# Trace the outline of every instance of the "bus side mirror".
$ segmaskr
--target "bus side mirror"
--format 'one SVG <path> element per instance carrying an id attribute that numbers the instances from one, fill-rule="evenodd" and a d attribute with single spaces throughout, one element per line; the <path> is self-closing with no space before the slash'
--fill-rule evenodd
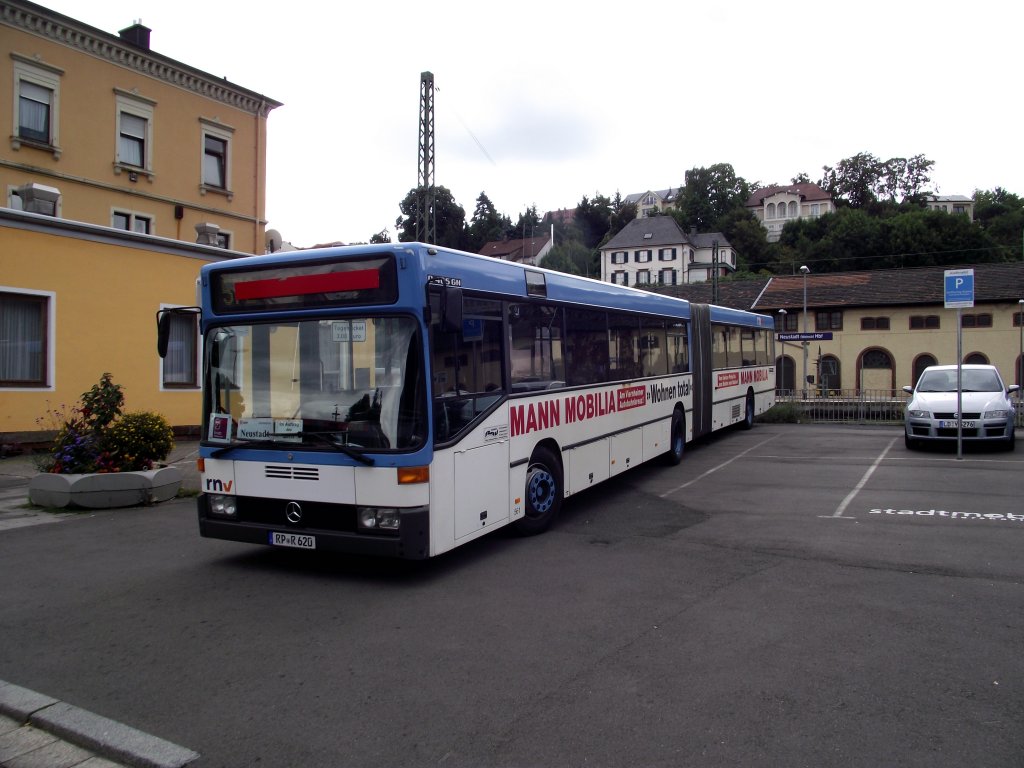
<path id="1" fill-rule="evenodd" d="M 461 332 L 463 323 L 463 298 L 461 288 L 446 286 L 442 292 L 441 325 L 443 330 L 450 333 Z"/>
<path id="2" fill-rule="evenodd" d="M 160 358 L 166 358 L 168 348 L 170 332 L 170 312 L 166 310 L 161 310 L 157 315 L 158 334 L 157 343 L 157 350 Z"/>

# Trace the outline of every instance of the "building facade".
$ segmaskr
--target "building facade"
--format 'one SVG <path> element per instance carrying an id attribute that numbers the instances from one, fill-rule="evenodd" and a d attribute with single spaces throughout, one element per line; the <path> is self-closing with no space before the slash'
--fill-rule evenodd
<path id="1" fill-rule="evenodd" d="M 480 249 L 479 253 L 490 257 L 534 266 L 538 265 L 553 247 L 553 240 L 551 236 L 546 234 L 535 237 L 520 239 L 509 239 L 488 242 Z"/>
<path id="2" fill-rule="evenodd" d="M 10 139 L 0 144 L 0 204 L 11 208 L 181 240 L 211 242 L 236 251 L 264 253 L 266 120 L 278 102 L 160 55 L 149 48 L 149 30 L 137 23 L 114 36 L 24 0 L 0 0 L 0 26 L 5 44 L 0 66 L 0 124 L 10 126 Z"/>
<path id="3" fill-rule="evenodd" d="M 735 271 L 737 258 L 734 250 L 722 233 L 684 233 L 672 216 L 653 216 L 634 219 L 600 249 L 601 280 L 630 286 L 659 285 L 669 286 L 710 281 L 716 276 L 723 277 Z"/>
<path id="4" fill-rule="evenodd" d="M 800 183 L 782 186 L 777 185 L 765 187 L 755 191 L 746 202 L 746 207 L 758 220 L 767 231 L 768 242 L 777 242 L 786 223 L 795 220 L 818 217 L 836 210 L 830 195 L 814 183 Z"/>
<path id="5" fill-rule="evenodd" d="M 161 412 L 176 427 L 196 424 L 200 408 L 198 324 L 180 317 L 167 360 L 156 357 L 155 312 L 164 307 L 194 305 L 199 266 L 206 261 L 265 252 L 266 121 L 276 101 L 158 54 L 149 48 L 149 30 L 137 23 L 113 35 L 24 0 L 0 0 L 0 123 L 10 126 L 9 139 L 0 144 L 0 441 L 16 442 L 50 427 L 42 417 L 58 403 L 69 407 L 107 371 L 125 388 L 127 409 Z"/>

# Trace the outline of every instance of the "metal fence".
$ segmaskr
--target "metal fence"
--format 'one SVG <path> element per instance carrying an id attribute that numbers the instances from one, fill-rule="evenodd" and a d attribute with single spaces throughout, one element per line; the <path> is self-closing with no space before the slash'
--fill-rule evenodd
<path id="1" fill-rule="evenodd" d="M 799 390 L 780 390 L 776 391 L 776 404 L 791 404 L 799 409 L 801 420 L 816 422 L 857 423 L 902 423 L 910 396 L 901 390 L 879 389 L 817 391 L 809 388 L 805 393 Z M 1024 428 L 1024 407 L 1018 401 L 1015 426 Z"/>

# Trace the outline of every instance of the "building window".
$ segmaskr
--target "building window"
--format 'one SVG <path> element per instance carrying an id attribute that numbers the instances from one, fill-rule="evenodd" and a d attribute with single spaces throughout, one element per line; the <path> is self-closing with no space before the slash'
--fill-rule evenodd
<path id="1" fill-rule="evenodd" d="M 661 269 L 659 279 L 662 285 L 676 285 L 678 277 L 677 271 L 673 269 Z"/>
<path id="2" fill-rule="evenodd" d="M 783 329 L 788 332 L 799 332 L 799 322 L 798 324 L 799 317 L 797 314 L 793 313 L 784 315 Z"/>
<path id="3" fill-rule="evenodd" d="M 646 250 L 639 250 L 635 252 L 635 261 L 638 263 L 644 263 L 652 261 L 652 250 L 648 249 Z"/>
<path id="4" fill-rule="evenodd" d="M 890 330 L 890 318 L 886 317 L 863 317 L 861 320 L 861 330 L 863 331 Z"/>
<path id="5" fill-rule="evenodd" d="M 616 284 L 624 285 L 628 285 L 628 274 L 624 271 L 620 270 L 612 273 L 612 282 Z"/>
<path id="6" fill-rule="evenodd" d="M 211 190 L 225 192 L 231 188 L 231 145 L 234 129 L 221 123 L 200 118 L 202 133 L 202 141 L 203 151 L 201 175 L 202 182 L 201 191 Z"/>
<path id="7" fill-rule="evenodd" d="M 177 388 L 198 386 L 197 364 L 198 354 L 198 316 L 191 313 L 170 313 L 170 332 L 167 353 L 162 362 L 162 382 L 164 387 Z"/>
<path id="8" fill-rule="evenodd" d="M 204 138 L 203 183 L 207 185 L 223 189 L 227 187 L 226 179 L 227 155 L 227 141 L 207 134 Z"/>
<path id="9" fill-rule="evenodd" d="M 612 252 L 611 257 L 611 264 L 625 264 L 627 260 L 627 252 L 623 251 L 618 251 L 616 252 Z"/>
<path id="10" fill-rule="evenodd" d="M 964 360 L 964 364 L 978 364 L 985 365 L 989 364 L 989 360 L 987 356 L 979 352 L 975 352 L 966 356 Z"/>
<path id="11" fill-rule="evenodd" d="M 940 329 L 940 319 L 938 315 L 929 315 L 925 316 L 919 315 L 909 317 L 909 330 L 936 329 Z"/>
<path id="12" fill-rule="evenodd" d="M 217 240 L 217 246 L 224 249 L 230 249 L 231 245 L 231 236 L 228 232 L 221 231 L 216 234 Z"/>
<path id="13" fill-rule="evenodd" d="M 774 219 L 776 216 L 776 207 L 774 203 L 769 203 L 767 206 L 767 211 L 766 218 L 770 219 Z"/>
<path id="14" fill-rule="evenodd" d="M 841 311 L 818 311 L 816 314 L 816 331 L 842 330 L 843 324 L 843 316 Z"/>
<path id="15" fill-rule="evenodd" d="M 796 201 L 790 201 L 788 205 L 788 214 L 789 218 L 798 218 L 798 209 Z"/>
<path id="16" fill-rule="evenodd" d="M 53 151 L 55 157 L 59 157 L 58 142 L 60 81 L 64 71 L 12 53 L 14 80 L 15 108 L 12 137 L 12 148 L 18 150 L 23 142 L 31 146 L 44 147 Z"/>
<path id="17" fill-rule="evenodd" d="M 638 271 L 636 277 L 636 285 L 649 284 L 650 282 L 650 270 L 644 269 Z"/>
<path id="18" fill-rule="evenodd" d="M 152 234 L 152 221 L 151 217 L 141 215 L 130 212 L 114 211 L 112 215 L 112 225 L 114 228 L 144 234 Z"/>
<path id="19" fill-rule="evenodd" d="M 50 318 L 49 313 L 51 296 L 43 294 L 26 294 L 0 291 L 0 387 L 44 387 L 48 385 L 49 337 Z"/>
<path id="20" fill-rule="evenodd" d="M 992 315 L 987 313 L 979 314 L 962 314 L 961 323 L 963 328 L 992 328 Z"/>
<path id="21" fill-rule="evenodd" d="M 913 379 L 912 386 L 916 387 L 918 381 L 925 368 L 937 364 L 937 360 L 932 354 L 924 353 L 917 356 L 913 363 Z"/>
<path id="22" fill-rule="evenodd" d="M 115 172 L 120 173 L 123 169 L 130 173 L 142 170 L 151 176 L 153 147 L 152 134 L 155 102 L 132 94 L 115 89 L 116 97 L 116 124 L 117 138 Z"/>
<path id="23" fill-rule="evenodd" d="M 659 250 L 659 261 L 672 261 L 676 260 L 676 248 L 663 248 Z"/>

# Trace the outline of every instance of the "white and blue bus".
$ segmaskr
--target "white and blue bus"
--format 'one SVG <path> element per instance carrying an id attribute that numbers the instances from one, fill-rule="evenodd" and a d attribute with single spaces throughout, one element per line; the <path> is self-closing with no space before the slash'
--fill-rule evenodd
<path id="1" fill-rule="evenodd" d="M 683 300 L 516 263 L 415 243 L 330 248 L 244 258 L 203 266 L 200 281 L 200 324 L 203 341 L 203 404 L 198 517 L 202 536 L 285 547 L 418 558 L 435 556 L 508 524 L 525 535 L 547 530 L 566 498 L 652 458 L 678 464 L 688 442 L 734 423 L 747 427 L 774 403 L 774 338 L 772 317 Z M 160 315 L 160 347 L 166 350 L 170 313 Z"/>

